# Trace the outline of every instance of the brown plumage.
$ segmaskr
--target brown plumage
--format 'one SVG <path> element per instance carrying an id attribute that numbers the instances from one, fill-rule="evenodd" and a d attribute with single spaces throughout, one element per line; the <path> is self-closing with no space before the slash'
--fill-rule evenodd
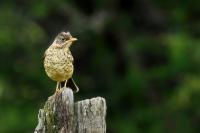
<path id="1" fill-rule="evenodd" d="M 73 62 L 73 57 L 70 51 L 70 47 L 73 43 L 73 42 L 77 40 L 76 38 L 73 38 L 69 32 L 62 32 L 58 34 L 54 41 L 50 46 L 45 52 L 44 59 L 44 66 L 46 73 L 52 80 L 57 81 L 57 85 L 56 90 L 58 91 L 60 90 L 61 82 L 65 81 L 64 87 L 68 87 L 68 85 L 72 85 L 69 87 L 72 88 L 74 92 L 78 92 L 79 89 L 78 88 L 74 82 L 72 78 L 73 73 L 74 69 Z"/>

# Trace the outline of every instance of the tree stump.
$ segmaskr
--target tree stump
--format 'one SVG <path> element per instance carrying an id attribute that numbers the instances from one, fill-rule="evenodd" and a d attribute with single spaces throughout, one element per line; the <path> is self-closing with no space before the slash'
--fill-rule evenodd
<path id="1" fill-rule="evenodd" d="M 74 102 L 73 91 L 69 88 L 62 88 L 63 91 L 61 93 L 57 93 L 49 97 L 44 106 L 44 108 L 39 110 L 38 119 L 38 124 L 34 132 L 35 133 L 106 133 L 106 123 L 105 119 L 106 115 L 106 102 L 104 98 L 100 97 L 93 98 L 80 101 L 74 104 Z"/>

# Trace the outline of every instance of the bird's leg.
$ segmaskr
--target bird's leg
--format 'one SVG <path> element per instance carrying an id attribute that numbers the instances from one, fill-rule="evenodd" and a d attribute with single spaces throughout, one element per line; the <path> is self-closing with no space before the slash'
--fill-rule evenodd
<path id="1" fill-rule="evenodd" d="M 57 82 L 56 88 L 56 92 L 60 92 L 60 82 Z"/>
<path id="2" fill-rule="evenodd" d="M 64 86 L 65 87 L 66 87 L 68 79 L 67 81 L 66 79 Z"/>

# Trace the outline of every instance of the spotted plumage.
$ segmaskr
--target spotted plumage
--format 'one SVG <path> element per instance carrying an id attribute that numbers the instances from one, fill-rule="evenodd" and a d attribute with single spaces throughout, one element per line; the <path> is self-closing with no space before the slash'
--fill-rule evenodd
<path id="1" fill-rule="evenodd" d="M 45 51 L 44 66 L 46 73 L 52 80 L 57 81 L 57 85 L 56 90 L 59 90 L 60 88 L 60 83 L 64 81 L 65 81 L 65 87 L 66 87 L 68 82 L 70 82 L 74 84 L 74 88 L 72 88 L 76 93 L 78 90 L 78 88 L 74 82 L 72 78 L 73 73 L 74 69 L 73 62 L 73 57 L 70 51 L 70 47 L 74 41 L 78 40 L 77 39 L 72 37 L 70 33 L 68 32 L 60 32 L 62 33 L 58 34 L 51 46 Z"/>

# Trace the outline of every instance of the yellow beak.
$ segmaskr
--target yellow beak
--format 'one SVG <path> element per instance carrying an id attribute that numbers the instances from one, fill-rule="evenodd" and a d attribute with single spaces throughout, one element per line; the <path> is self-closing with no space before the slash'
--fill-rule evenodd
<path id="1" fill-rule="evenodd" d="M 79 39 L 71 37 L 69 40 L 71 42 L 77 41 Z"/>

